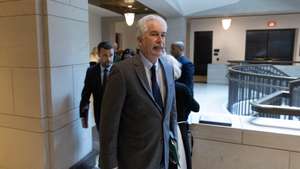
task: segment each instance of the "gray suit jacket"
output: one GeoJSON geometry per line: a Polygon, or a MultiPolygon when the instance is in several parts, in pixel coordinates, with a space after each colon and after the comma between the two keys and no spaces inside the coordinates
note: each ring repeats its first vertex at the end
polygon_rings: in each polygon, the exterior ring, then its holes
{"type": "Polygon", "coordinates": [[[160,169],[161,162],[168,169],[169,153],[169,131],[172,131],[177,139],[176,124],[177,126],[177,118],[175,98],[175,86],[172,66],[167,64],[167,62],[162,58],[159,59],[163,69],[166,88],[166,94],[164,111],[162,111],[153,98],[152,94],[140,56],[136,56],[114,65],[107,83],[106,89],[103,98],[101,113],[100,130],[100,149],[101,169],[111,169],[117,166],[121,169],[160,169]]]}

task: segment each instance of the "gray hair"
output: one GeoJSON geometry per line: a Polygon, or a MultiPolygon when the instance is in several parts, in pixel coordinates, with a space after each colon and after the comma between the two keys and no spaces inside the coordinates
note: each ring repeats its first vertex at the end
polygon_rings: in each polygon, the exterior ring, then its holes
{"type": "Polygon", "coordinates": [[[152,15],[147,15],[141,18],[137,23],[137,37],[140,37],[147,31],[148,27],[146,25],[147,22],[154,20],[160,22],[167,30],[167,24],[165,20],[166,19],[164,19],[160,16],[159,15],[151,14],[152,15]]]}
{"type": "Polygon", "coordinates": [[[177,42],[173,42],[172,45],[174,45],[180,49],[180,50],[184,50],[184,45],[185,47],[184,42],[180,41],[175,41],[177,42]]]}

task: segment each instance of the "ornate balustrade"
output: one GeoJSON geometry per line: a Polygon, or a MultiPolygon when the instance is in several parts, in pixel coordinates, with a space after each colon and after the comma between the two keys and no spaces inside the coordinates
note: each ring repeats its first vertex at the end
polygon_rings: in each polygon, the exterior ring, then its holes
{"type": "Polygon", "coordinates": [[[287,112],[283,113],[283,111],[275,113],[272,111],[274,107],[270,109],[270,106],[276,106],[284,109],[284,105],[292,106],[299,106],[300,88],[300,81],[294,81],[298,78],[288,76],[288,75],[275,67],[271,65],[257,65],[241,65],[229,67],[228,75],[229,85],[228,103],[227,107],[230,112],[234,114],[241,115],[251,116],[252,115],[258,115],[261,117],[284,118],[292,119],[287,112]],[[288,91],[281,94],[277,94],[274,99],[274,93],[281,91],[288,91]],[[259,104],[266,104],[266,100],[268,100],[267,106],[263,105],[269,108],[265,109],[259,104]],[[255,102],[260,99],[266,99],[260,102],[255,102]],[[269,96],[267,99],[264,98],[269,96]],[[273,94],[272,96],[268,95],[273,94]]]}

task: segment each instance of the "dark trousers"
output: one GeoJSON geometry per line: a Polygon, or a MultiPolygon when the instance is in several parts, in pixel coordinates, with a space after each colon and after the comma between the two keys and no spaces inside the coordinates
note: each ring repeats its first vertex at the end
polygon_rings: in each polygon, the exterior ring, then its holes
{"type": "Polygon", "coordinates": [[[185,153],[186,159],[187,169],[192,169],[191,153],[191,151],[189,143],[189,138],[188,134],[189,132],[189,128],[188,124],[179,124],[180,129],[182,137],[185,153]]]}

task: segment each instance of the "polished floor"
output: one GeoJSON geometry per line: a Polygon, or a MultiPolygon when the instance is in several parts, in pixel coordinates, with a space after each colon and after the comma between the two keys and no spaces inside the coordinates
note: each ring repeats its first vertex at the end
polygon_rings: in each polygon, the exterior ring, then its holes
{"type": "Polygon", "coordinates": [[[203,113],[207,114],[212,113],[210,114],[221,113],[229,113],[226,108],[228,97],[228,85],[223,85],[204,83],[195,83],[194,88],[194,97],[198,102],[200,105],[200,111],[198,112],[192,112],[189,117],[188,121],[191,123],[198,123],[200,117],[203,113]]]}
{"type": "Polygon", "coordinates": [[[93,148],[92,152],[91,152],[85,157],[80,161],[70,168],[71,169],[99,169],[95,166],[98,166],[99,152],[99,140],[98,133],[96,127],[94,127],[92,128],[93,144],[93,148]]]}
{"type": "MultiPolygon", "coordinates": [[[[201,114],[204,113],[228,113],[227,109],[226,111],[226,107],[228,96],[228,86],[226,85],[221,85],[202,83],[195,83],[194,88],[194,96],[200,105],[200,111],[198,112],[192,112],[189,118],[189,122],[194,123],[198,123],[201,114]]],[[[97,132],[95,128],[93,128],[93,144],[94,150],[89,154],[82,160],[72,167],[69,169],[94,169],[94,166],[97,166],[98,156],[99,147],[98,136],[97,132]]]]}
{"type": "Polygon", "coordinates": [[[197,83],[206,83],[207,81],[207,76],[194,76],[194,82],[197,83]]]}
{"type": "Polygon", "coordinates": [[[95,168],[96,162],[96,161],[98,154],[99,154],[97,150],[93,150],[93,151],[89,153],[89,154],[76,164],[69,169],[97,169],[95,168]]]}

